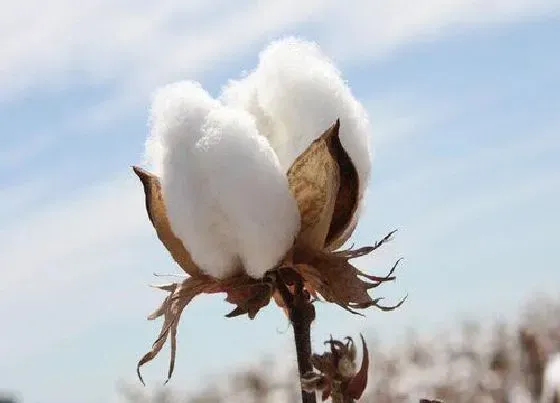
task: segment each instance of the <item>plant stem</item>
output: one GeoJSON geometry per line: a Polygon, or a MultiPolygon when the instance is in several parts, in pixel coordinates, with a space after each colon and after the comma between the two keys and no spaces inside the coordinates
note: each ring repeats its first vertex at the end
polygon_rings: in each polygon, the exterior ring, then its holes
{"type": "Polygon", "coordinates": [[[347,389],[347,385],[339,381],[333,383],[333,388],[331,398],[333,403],[355,403],[354,399],[349,396],[347,389]]]}
{"type": "MultiPolygon", "coordinates": [[[[298,366],[300,377],[309,371],[313,370],[311,359],[311,342],[310,333],[311,325],[314,315],[314,307],[309,301],[305,301],[302,295],[295,295],[291,318],[294,334],[298,366]]],[[[302,399],[303,403],[316,403],[315,392],[306,392],[302,390],[302,399]]]]}
{"type": "MultiPolygon", "coordinates": [[[[289,312],[291,323],[293,327],[299,375],[300,380],[305,373],[314,369],[311,360],[312,351],[311,348],[311,324],[315,317],[315,310],[313,304],[311,303],[309,294],[303,289],[303,283],[300,281],[296,283],[294,295],[282,281],[279,281],[278,288],[289,312]]],[[[302,403],[316,403],[316,399],[315,392],[307,392],[302,389],[302,403]]]]}

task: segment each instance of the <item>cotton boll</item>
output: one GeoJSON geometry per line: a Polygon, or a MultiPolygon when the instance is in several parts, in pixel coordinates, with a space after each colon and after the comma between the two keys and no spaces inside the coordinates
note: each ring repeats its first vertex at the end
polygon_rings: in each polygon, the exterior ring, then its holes
{"type": "Polygon", "coordinates": [[[214,171],[208,186],[220,200],[228,216],[232,236],[236,235],[241,259],[248,274],[257,277],[262,277],[265,271],[277,264],[291,246],[299,229],[300,217],[297,205],[289,189],[287,179],[281,168],[276,155],[267,140],[258,134],[254,121],[247,113],[223,107],[211,112],[208,117],[204,129],[206,134],[205,142],[212,145],[212,152],[207,152],[199,162],[207,165],[208,172],[214,171]]]}
{"type": "Polygon", "coordinates": [[[266,139],[258,134],[254,119],[246,112],[225,107],[211,97],[199,86],[188,82],[162,89],[156,98],[152,110],[152,139],[148,151],[155,149],[153,145],[158,143],[161,161],[163,194],[172,228],[191,254],[194,261],[205,272],[215,277],[222,278],[235,272],[240,266],[250,275],[257,278],[276,265],[290,247],[299,228],[300,218],[296,203],[289,190],[286,177],[273,150],[266,139]]]}
{"type": "Polygon", "coordinates": [[[556,403],[556,399],[560,399],[560,353],[556,353],[551,356],[548,360],[544,371],[543,380],[543,392],[539,403],[556,403]]]}
{"type": "Polygon", "coordinates": [[[182,81],[164,86],[157,90],[153,96],[150,119],[151,133],[146,142],[146,159],[153,173],[159,176],[163,175],[163,163],[167,150],[172,149],[172,143],[183,141],[196,141],[195,136],[201,136],[200,128],[210,110],[217,107],[221,104],[214,99],[203,89],[199,83],[192,81],[182,81]],[[184,135],[187,130],[189,135],[184,135]]]}
{"type": "Polygon", "coordinates": [[[354,97],[337,69],[315,44],[292,38],[288,38],[269,45],[260,55],[258,67],[245,78],[230,82],[223,92],[222,99],[227,103],[247,110],[255,116],[259,132],[268,138],[276,152],[283,168],[286,172],[294,161],[307,147],[310,143],[332,125],[337,118],[341,120],[340,133],[341,142],[357,169],[360,180],[360,195],[362,195],[369,179],[371,163],[371,157],[369,147],[369,136],[370,128],[367,113],[363,107],[354,97]]]}

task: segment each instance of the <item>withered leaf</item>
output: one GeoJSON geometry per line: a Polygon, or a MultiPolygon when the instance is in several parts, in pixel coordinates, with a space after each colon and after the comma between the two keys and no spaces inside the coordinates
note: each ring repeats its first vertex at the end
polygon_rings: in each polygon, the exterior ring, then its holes
{"type": "Polygon", "coordinates": [[[275,290],[273,284],[266,277],[260,280],[254,279],[245,274],[240,274],[224,279],[218,279],[204,275],[186,278],[182,283],[176,283],[153,286],[169,293],[163,302],[147,319],[152,320],[164,316],[164,321],[159,336],[153,344],[152,349],[141,358],[137,366],[137,373],[140,380],[144,384],[140,371],[140,367],[155,358],[161,350],[169,337],[171,341],[171,357],[167,381],[171,378],[173,372],[177,345],[176,338],[178,324],[183,310],[188,303],[196,296],[203,293],[211,294],[218,293],[227,293],[226,301],[238,306],[227,316],[231,317],[246,314],[253,319],[261,308],[267,305],[272,297],[275,290]]]}
{"type": "MultiPolygon", "coordinates": [[[[171,355],[167,381],[169,380],[173,372],[175,360],[176,348],[176,336],[177,328],[181,314],[186,305],[196,296],[208,290],[213,290],[215,286],[209,277],[204,276],[202,277],[191,277],[184,280],[181,284],[177,284],[166,298],[163,303],[148,319],[154,319],[160,316],[164,316],[164,321],[162,328],[158,337],[154,343],[151,350],[140,359],[137,365],[137,374],[141,382],[144,383],[140,370],[141,366],[154,359],[163,347],[168,337],[171,336],[171,355]]],[[[166,286],[162,289],[170,288],[166,286]]]]}
{"type": "Polygon", "coordinates": [[[273,294],[273,287],[268,284],[260,282],[255,283],[251,281],[251,283],[236,287],[232,287],[228,288],[226,301],[238,306],[233,311],[226,315],[228,317],[233,317],[246,314],[253,320],[259,310],[268,304],[273,294]]]}
{"type": "Polygon", "coordinates": [[[176,237],[172,230],[167,215],[162,193],[161,185],[159,180],[156,176],[141,168],[134,166],[133,170],[139,178],[143,185],[145,196],[145,203],[148,216],[153,225],[160,240],[180,267],[188,274],[192,276],[197,276],[202,274],[199,268],[197,267],[180,239],[176,237]]]}
{"type": "Polygon", "coordinates": [[[364,337],[360,334],[362,342],[362,363],[360,369],[356,375],[352,378],[348,385],[348,392],[353,399],[359,399],[363,393],[367,386],[368,379],[369,365],[369,352],[364,337]]]}
{"type": "Polygon", "coordinates": [[[367,283],[359,278],[359,270],[349,263],[347,259],[338,257],[330,254],[317,252],[308,260],[306,264],[299,264],[294,267],[301,274],[305,281],[310,283],[312,287],[318,291],[326,301],[346,305],[353,303],[366,303],[371,301],[371,298],[367,292],[367,283]]]}
{"type": "Polygon", "coordinates": [[[381,277],[367,275],[352,265],[349,261],[355,257],[364,255],[363,251],[369,248],[362,248],[356,251],[345,251],[333,253],[301,248],[297,248],[294,252],[294,269],[303,277],[306,287],[317,291],[326,301],[336,303],[350,312],[357,313],[351,308],[362,309],[375,306],[383,310],[391,310],[401,305],[404,301],[393,307],[385,307],[378,304],[380,298],[374,299],[368,294],[368,290],[377,286],[381,283],[391,281],[395,279],[391,272],[389,276],[381,277]]]}
{"type": "Polygon", "coordinates": [[[328,129],[307,148],[295,161],[288,171],[287,176],[290,189],[298,205],[301,217],[301,228],[296,243],[314,249],[323,250],[331,224],[340,184],[340,177],[338,163],[333,156],[330,143],[337,138],[340,124],[338,119],[335,124],[328,129]]]}
{"type": "Polygon", "coordinates": [[[165,315],[166,312],[171,302],[171,298],[176,289],[178,285],[177,283],[170,284],[154,286],[153,287],[169,292],[169,295],[165,298],[163,302],[153,313],[148,316],[148,320],[154,320],[159,317],[165,315]]]}

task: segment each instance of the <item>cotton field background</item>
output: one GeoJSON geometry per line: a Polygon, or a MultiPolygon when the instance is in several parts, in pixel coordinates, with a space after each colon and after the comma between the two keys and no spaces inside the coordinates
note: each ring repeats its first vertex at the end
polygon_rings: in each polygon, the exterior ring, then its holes
{"type": "MultiPolygon", "coordinates": [[[[284,313],[270,303],[255,320],[223,318],[232,308],[220,297],[200,295],[184,312],[178,332],[177,362],[173,378],[163,389],[169,348],[143,369],[145,388],[136,379],[136,363],[151,345],[160,325],[145,318],[165,297],[147,284],[171,281],[182,272],[161,245],[146,217],[142,187],[129,167],[148,163],[157,167],[157,144],[146,154],[145,143],[154,125],[154,94],[179,82],[197,82],[210,100],[243,107],[255,118],[252,90],[289,100],[268,105],[291,129],[326,130],[332,122],[326,97],[309,97],[296,78],[317,73],[306,64],[282,57],[263,70],[272,74],[283,63],[290,66],[281,88],[274,88],[267,77],[251,84],[251,75],[263,52],[273,43],[295,37],[316,44],[341,82],[326,80],[329,95],[348,89],[361,107],[341,109],[341,125],[368,116],[367,143],[354,148],[354,155],[371,151],[372,167],[359,173],[368,179],[358,226],[346,245],[369,246],[395,228],[395,240],[354,263],[368,273],[384,275],[397,258],[403,257],[396,282],[375,292],[389,306],[407,295],[407,302],[395,312],[367,311],[365,317],[352,316],[339,307],[318,303],[312,330],[313,350],[322,351],[329,336],[339,337],[364,335],[370,348],[370,381],[362,402],[417,402],[419,398],[441,398],[448,402],[552,402],[559,375],[560,277],[557,231],[560,223],[560,52],[560,4],[557,0],[357,1],[346,4],[329,0],[273,1],[111,1],[25,0],[3,5],[0,15],[0,298],[0,400],[39,403],[188,401],[209,402],[297,402],[292,331],[284,313]]],[[[287,219],[276,222],[266,236],[289,243],[297,225],[279,193],[244,214],[266,222],[266,209],[284,208],[287,219]]],[[[310,140],[301,130],[299,148],[282,148],[282,134],[270,139],[277,161],[271,160],[271,188],[277,166],[285,169],[310,140]]],[[[221,193],[225,201],[249,196],[256,190],[247,184],[221,193]]],[[[270,247],[253,258],[274,260],[279,252],[270,247]]],[[[270,121],[256,119],[256,131],[265,132],[270,121]]],[[[242,157],[228,174],[243,172],[242,157]]],[[[258,240],[244,245],[249,253],[259,247],[258,240]]]]}
{"type": "MultiPolygon", "coordinates": [[[[420,398],[437,398],[450,402],[508,402],[517,403],[548,402],[557,403],[560,399],[560,305],[557,300],[542,299],[526,306],[524,311],[514,321],[483,324],[467,321],[452,329],[427,336],[420,336],[411,332],[397,344],[384,344],[371,339],[373,367],[370,372],[371,382],[363,399],[364,402],[403,403],[418,402],[420,398]]],[[[268,359],[249,367],[241,368],[234,374],[224,374],[208,379],[208,384],[195,393],[188,393],[166,389],[158,389],[148,393],[137,387],[125,384],[118,385],[124,402],[170,402],[296,402],[299,397],[295,369],[282,368],[277,357],[276,363],[268,359]]]]}

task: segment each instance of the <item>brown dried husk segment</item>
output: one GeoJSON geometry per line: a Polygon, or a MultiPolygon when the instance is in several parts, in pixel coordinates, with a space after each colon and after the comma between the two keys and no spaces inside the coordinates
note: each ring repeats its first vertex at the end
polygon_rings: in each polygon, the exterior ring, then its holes
{"type": "Polygon", "coordinates": [[[137,365],[137,374],[141,382],[144,383],[140,370],[141,366],[154,359],[162,349],[166,342],[169,336],[171,339],[171,355],[167,380],[171,378],[174,368],[176,352],[176,339],[177,329],[182,312],[186,305],[196,296],[210,289],[212,285],[208,283],[207,279],[203,277],[199,278],[192,277],[187,279],[180,284],[169,284],[155,287],[169,292],[163,303],[148,318],[150,321],[162,316],[164,320],[159,336],[153,344],[152,349],[141,358],[137,365]]]}
{"type": "Polygon", "coordinates": [[[332,219],[326,241],[326,249],[330,250],[334,250],[342,246],[350,237],[357,223],[355,219],[356,214],[359,203],[359,190],[360,186],[358,173],[350,157],[343,147],[340,140],[339,133],[339,129],[337,129],[337,135],[331,137],[329,144],[329,150],[332,156],[337,162],[339,169],[339,187],[337,195],[332,219]]]}
{"type": "Polygon", "coordinates": [[[297,202],[302,221],[296,244],[316,250],[333,250],[341,246],[347,239],[352,232],[349,227],[355,225],[353,218],[356,212],[359,201],[359,182],[357,172],[350,158],[342,146],[339,136],[340,122],[337,118],[335,123],[310,145],[295,161],[288,171],[287,175],[290,188],[297,202]]]}
{"type": "Polygon", "coordinates": [[[377,249],[377,243],[376,246],[336,252],[320,251],[310,249],[296,248],[293,255],[293,268],[304,280],[306,288],[318,293],[328,302],[334,303],[353,313],[359,313],[354,310],[375,307],[384,311],[391,311],[401,306],[405,302],[406,297],[394,306],[385,306],[380,304],[381,298],[373,298],[369,295],[368,291],[384,283],[395,280],[393,274],[400,260],[398,260],[387,275],[383,277],[374,276],[365,273],[350,263],[352,259],[367,255],[377,249]]]}
{"type": "Polygon", "coordinates": [[[362,363],[360,368],[358,372],[350,381],[348,385],[348,392],[352,398],[358,400],[366,389],[368,381],[369,365],[369,353],[367,345],[364,338],[362,334],[360,334],[361,339],[362,343],[362,363]]]}
{"type": "Polygon", "coordinates": [[[240,274],[226,279],[217,279],[204,275],[186,278],[183,282],[163,285],[153,287],[169,292],[162,304],[147,318],[151,320],[164,316],[164,321],[159,336],[153,344],[151,350],[142,357],[137,364],[137,375],[143,384],[140,369],[143,365],[153,360],[159,353],[169,337],[171,345],[171,355],[167,380],[171,378],[174,368],[176,353],[176,336],[180,318],[183,310],[197,295],[205,293],[209,294],[227,292],[226,301],[238,306],[227,317],[232,317],[247,314],[252,320],[261,308],[267,305],[272,297],[274,287],[267,279],[259,280],[251,278],[244,274],[240,274]]]}
{"type": "Polygon", "coordinates": [[[354,373],[355,369],[356,352],[353,341],[351,337],[346,337],[347,343],[332,338],[324,343],[331,345],[330,351],[327,351],[322,354],[313,354],[311,360],[313,367],[319,372],[307,372],[302,378],[302,384],[310,391],[316,390],[322,392],[321,396],[323,401],[331,397],[333,402],[344,402],[356,400],[360,398],[367,386],[368,381],[369,363],[369,354],[366,342],[360,333],[362,344],[362,362],[359,370],[354,373]],[[351,365],[340,365],[345,362],[351,365]]]}
{"type": "Polygon", "coordinates": [[[182,311],[193,298],[202,293],[227,293],[226,301],[236,305],[235,309],[226,316],[231,317],[247,314],[251,319],[274,297],[282,308],[286,305],[278,295],[275,279],[279,276],[289,284],[297,276],[303,279],[305,287],[313,296],[317,292],[326,300],[337,304],[351,312],[356,313],[353,309],[364,309],[373,306],[385,311],[389,311],[401,306],[405,299],[394,306],[383,306],[379,304],[380,298],[372,299],[368,294],[368,290],[395,279],[394,273],[397,263],[387,275],[382,277],[366,274],[349,263],[351,259],[370,254],[390,238],[391,233],[371,247],[335,252],[308,250],[297,248],[291,256],[289,266],[279,268],[269,273],[262,279],[254,279],[243,273],[223,280],[204,275],[190,277],[178,284],[168,284],[156,287],[169,293],[160,307],[147,318],[151,321],[163,315],[164,321],[160,333],[149,352],[142,357],[138,364],[138,376],[142,379],[139,371],[141,366],[155,358],[169,338],[171,343],[171,357],[168,375],[168,379],[172,376],[175,361],[177,329],[182,311]]]}
{"type": "Polygon", "coordinates": [[[186,273],[192,276],[197,276],[202,275],[201,271],[195,264],[182,242],[173,232],[169,221],[167,215],[160,182],[158,177],[139,167],[134,166],[133,169],[136,174],[142,183],[144,188],[146,208],[148,216],[154,227],[158,237],[163,244],[170,253],[172,257],[186,273]]]}
{"type": "Polygon", "coordinates": [[[338,122],[327,130],[308,147],[294,162],[287,174],[289,186],[297,203],[301,218],[300,232],[297,237],[296,244],[320,251],[324,247],[332,220],[338,192],[340,186],[339,167],[330,150],[329,146],[334,136],[338,136],[339,123],[338,122]]]}

